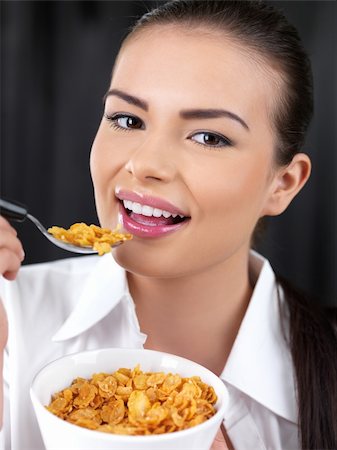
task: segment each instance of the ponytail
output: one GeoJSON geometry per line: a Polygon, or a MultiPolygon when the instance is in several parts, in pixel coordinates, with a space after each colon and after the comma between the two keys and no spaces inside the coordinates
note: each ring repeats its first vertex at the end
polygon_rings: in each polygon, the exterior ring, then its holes
{"type": "Polygon", "coordinates": [[[307,300],[304,295],[295,290],[284,278],[278,275],[277,279],[279,298],[284,295],[284,306],[288,311],[281,311],[281,317],[288,316],[289,320],[289,344],[296,376],[296,385],[300,436],[302,449],[323,450],[332,450],[337,449],[337,308],[323,308],[314,303],[307,300]]]}

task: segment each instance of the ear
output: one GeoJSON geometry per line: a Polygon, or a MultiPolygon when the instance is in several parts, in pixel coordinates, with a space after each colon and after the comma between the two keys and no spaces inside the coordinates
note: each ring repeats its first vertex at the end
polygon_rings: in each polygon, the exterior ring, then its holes
{"type": "Polygon", "coordinates": [[[268,197],[262,212],[262,216],[268,215],[273,216],[281,214],[286,209],[293,199],[303,187],[309,178],[311,170],[311,162],[309,157],[303,153],[297,153],[292,160],[287,166],[279,168],[275,173],[272,180],[268,197]]]}

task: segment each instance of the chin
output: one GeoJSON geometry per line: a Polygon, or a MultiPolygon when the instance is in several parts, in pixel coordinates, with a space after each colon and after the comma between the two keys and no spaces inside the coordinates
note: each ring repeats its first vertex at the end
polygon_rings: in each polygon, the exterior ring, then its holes
{"type": "Polygon", "coordinates": [[[144,257],[140,257],[139,255],[134,255],[130,252],[122,251],[122,249],[116,248],[113,253],[113,256],[116,262],[128,272],[138,275],[146,277],[163,278],[163,272],[167,273],[158,263],[158,259],[156,262],[152,262],[148,256],[144,257]]]}
{"type": "Polygon", "coordinates": [[[159,253],[154,251],[152,255],[147,251],[145,256],[144,252],[135,251],[125,248],[122,246],[116,248],[113,252],[113,256],[116,262],[128,272],[144,277],[155,278],[175,278],[183,275],[183,269],[176,257],[172,260],[165,258],[161,263],[159,253]]]}

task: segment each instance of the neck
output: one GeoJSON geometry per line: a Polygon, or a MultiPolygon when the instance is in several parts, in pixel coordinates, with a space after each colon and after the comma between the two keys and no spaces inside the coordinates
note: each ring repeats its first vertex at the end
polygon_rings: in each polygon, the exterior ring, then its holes
{"type": "Polygon", "coordinates": [[[248,256],[247,251],[245,257],[234,256],[228,260],[211,268],[207,271],[177,278],[150,278],[128,273],[128,277],[130,292],[134,300],[141,331],[148,335],[145,347],[179,355],[195,361],[210,369],[215,373],[220,374],[225,364],[233,344],[249,302],[252,291],[249,281],[248,270],[248,256]]]}

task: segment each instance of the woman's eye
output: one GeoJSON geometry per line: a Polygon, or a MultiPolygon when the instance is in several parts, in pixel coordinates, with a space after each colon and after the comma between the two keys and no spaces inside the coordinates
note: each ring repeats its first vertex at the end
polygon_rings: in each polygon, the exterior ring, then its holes
{"type": "Polygon", "coordinates": [[[135,116],[123,114],[118,114],[112,115],[104,114],[105,117],[111,125],[112,126],[117,129],[123,129],[127,130],[132,129],[144,129],[144,124],[142,120],[135,116]]]}
{"type": "Polygon", "coordinates": [[[210,147],[224,147],[231,146],[234,144],[227,138],[219,134],[211,132],[205,132],[207,131],[203,132],[198,132],[189,137],[191,140],[199,144],[210,147]]]}

